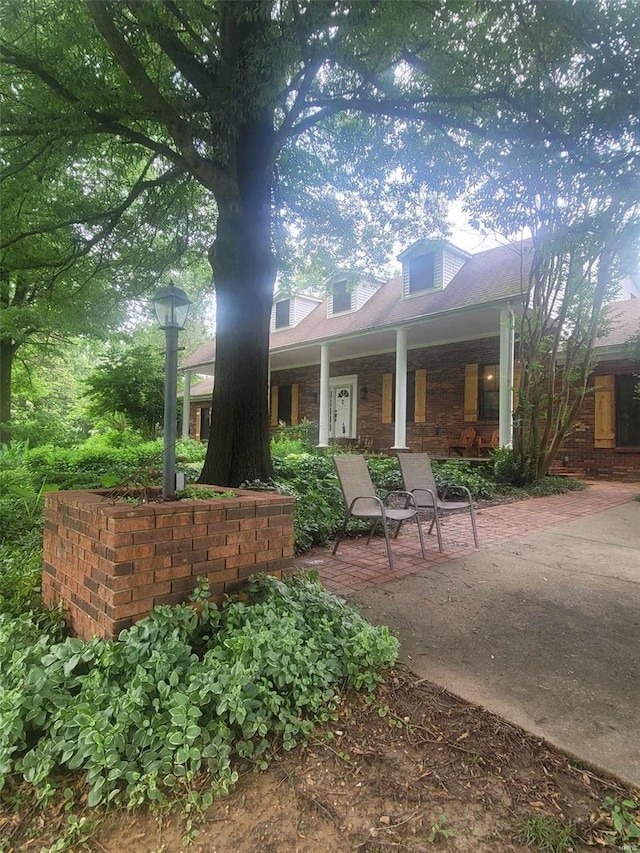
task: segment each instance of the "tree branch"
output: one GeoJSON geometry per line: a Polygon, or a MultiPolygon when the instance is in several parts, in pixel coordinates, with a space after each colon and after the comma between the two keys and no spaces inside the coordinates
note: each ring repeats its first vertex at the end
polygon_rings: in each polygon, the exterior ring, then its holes
{"type": "MultiPolygon", "coordinates": [[[[96,131],[119,136],[161,155],[177,165],[184,163],[184,159],[170,146],[152,139],[146,135],[123,124],[114,116],[88,108],[81,104],[80,99],[34,59],[23,55],[0,43],[0,58],[14,67],[32,74],[63,100],[75,106],[80,106],[84,115],[94,124],[96,131]]],[[[39,137],[42,133],[41,129],[36,128],[31,132],[28,127],[19,129],[0,131],[0,136],[12,136],[39,137]]]]}
{"type": "Polygon", "coordinates": [[[145,191],[165,185],[181,174],[185,173],[186,167],[175,167],[169,170],[159,177],[152,180],[145,180],[144,176],[151,166],[152,160],[145,168],[141,177],[134,185],[122,202],[113,209],[92,214],[86,217],[76,217],[64,221],[23,232],[0,243],[0,249],[6,249],[22,240],[38,235],[54,233],[59,230],[70,226],[82,224],[86,225],[108,219],[110,224],[109,229],[105,229],[97,236],[85,242],[89,249],[102,239],[112,233],[122,216],[145,191]]]}
{"type": "MultiPolygon", "coordinates": [[[[173,62],[175,66],[194,87],[205,98],[211,94],[213,87],[213,81],[210,73],[186,46],[173,30],[163,24],[158,15],[153,15],[153,23],[152,28],[146,28],[147,33],[151,36],[173,62]]],[[[145,17],[153,14],[153,7],[149,4],[126,2],[127,7],[136,19],[140,21],[140,10],[145,17]]],[[[139,64],[135,74],[144,73],[143,67],[139,64]]],[[[148,78],[147,79],[159,96],[158,91],[148,78]]],[[[165,101],[165,105],[169,108],[169,104],[165,101]]],[[[175,4],[166,4],[170,7],[175,4]]],[[[141,21],[140,25],[145,26],[141,21]]]]}
{"type": "Polygon", "coordinates": [[[105,0],[86,0],[89,12],[99,31],[103,36],[119,65],[145,100],[153,114],[170,132],[193,175],[205,186],[213,191],[234,191],[234,186],[227,172],[218,165],[200,156],[196,149],[189,125],[163,96],[147,74],[143,66],[123,36],[116,27],[108,12],[105,0]]]}

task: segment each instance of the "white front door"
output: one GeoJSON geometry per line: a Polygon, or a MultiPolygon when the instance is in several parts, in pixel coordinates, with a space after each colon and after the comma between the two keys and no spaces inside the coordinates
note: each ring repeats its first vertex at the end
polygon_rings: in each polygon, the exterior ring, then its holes
{"type": "Polygon", "coordinates": [[[352,400],[353,396],[353,385],[337,385],[331,388],[330,395],[330,438],[352,438],[353,406],[352,400]]]}

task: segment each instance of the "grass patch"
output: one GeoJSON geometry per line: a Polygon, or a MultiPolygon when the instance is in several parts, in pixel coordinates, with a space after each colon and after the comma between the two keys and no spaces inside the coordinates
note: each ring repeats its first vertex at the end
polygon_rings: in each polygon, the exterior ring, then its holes
{"type": "Polygon", "coordinates": [[[575,849],[576,833],[573,826],[562,821],[558,817],[547,815],[533,815],[524,820],[521,827],[520,836],[523,842],[529,846],[545,853],[566,853],[575,849]]]}

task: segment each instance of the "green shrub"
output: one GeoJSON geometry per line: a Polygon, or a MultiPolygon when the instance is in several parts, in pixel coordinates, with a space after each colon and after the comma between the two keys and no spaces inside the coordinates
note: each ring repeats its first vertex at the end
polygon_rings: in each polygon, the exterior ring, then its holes
{"type": "Polygon", "coordinates": [[[238,777],[231,767],[235,755],[266,766],[274,740],[288,750],[310,733],[315,721],[327,718],[345,688],[372,689],[381,680],[380,669],[394,663],[398,644],[385,627],[372,627],[353,609],[306,578],[283,583],[270,577],[252,578],[247,602],[233,601],[221,609],[206,602],[206,587],[196,593],[201,610],[185,605],[159,607],[113,642],[68,639],[57,644],[27,617],[0,620],[0,787],[8,775],[19,774],[44,797],[48,796],[56,770],[82,770],[91,789],[88,804],[126,802],[129,806],[159,802],[189,788],[195,774],[208,769],[215,792],[227,792],[238,777]]]}
{"type": "Polygon", "coordinates": [[[57,636],[62,636],[65,627],[61,611],[48,609],[42,604],[41,595],[42,555],[42,534],[39,529],[35,529],[24,535],[18,543],[0,543],[0,614],[4,614],[8,617],[17,617],[28,613],[32,622],[44,630],[52,631],[57,636]]]}
{"type": "Polygon", "coordinates": [[[304,552],[314,545],[325,544],[332,537],[335,530],[344,518],[343,502],[334,467],[330,456],[316,453],[302,453],[273,457],[274,480],[271,484],[253,483],[244,484],[249,488],[256,489],[266,488],[296,497],[294,531],[294,544],[297,553],[304,552]]]}
{"type": "Polygon", "coordinates": [[[318,423],[304,419],[299,424],[292,426],[281,424],[273,434],[271,441],[271,451],[273,456],[285,456],[292,453],[315,453],[318,436],[318,423]]]}
{"type": "Polygon", "coordinates": [[[462,486],[467,487],[474,498],[492,499],[496,493],[495,483],[487,475],[489,466],[473,467],[462,459],[452,459],[442,462],[434,461],[432,467],[437,487],[440,491],[447,487],[449,497],[456,497],[456,486],[462,486]]]}
{"type": "Polygon", "coordinates": [[[493,466],[493,478],[496,483],[517,486],[521,486],[531,482],[533,478],[531,462],[527,460],[521,461],[516,458],[511,448],[503,447],[498,447],[493,450],[491,456],[491,462],[493,466]]]}
{"type": "Polygon", "coordinates": [[[403,489],[402,479],[398,462],[397,457],[384,457],[368,456],[367,463],[375,487],[382,493],[399,490],[403,489]]]}

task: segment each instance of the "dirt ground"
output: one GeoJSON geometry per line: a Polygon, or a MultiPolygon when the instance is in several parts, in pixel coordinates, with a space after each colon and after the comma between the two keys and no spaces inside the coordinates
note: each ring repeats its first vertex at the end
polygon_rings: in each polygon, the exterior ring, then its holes
{"type": "MultiPolygon", "coordinates": [[[[185,815],[110,813],[98,824],[92,837],[70,849],[109,853],[175,853],[185,850],[195,853],[388,853],[395,851],[418,853],[435,849],[473,853],[511,853],[530,850],[521,837],[523,821],[533,815],[553,816],[576,827],[577,842],[569,850],[617,849],[606,840],[612,823],[600,806],[606,797],[637,797],[640,793],[574,762],[571,758],[482,709],[468,704],[399,668],[392,673],[373,701],[352,694],[341,704],[336,721],[319,729],[306,745],[289,753],[278,753],[268,771],[260,773],[242,767],[236,791],[207,810],[194,824],[199,832],[188,847],[185,843],[185,815]]],[[[62,803],[54,804],[44,814],[26,806],[15,812],[16,792],[5,791],[0,810],[0,851],[40,851],[60,838],[68,817],[62,803]]]]}

